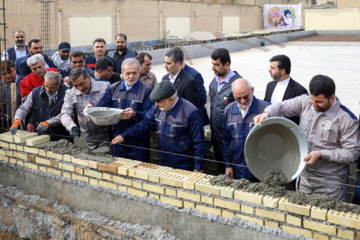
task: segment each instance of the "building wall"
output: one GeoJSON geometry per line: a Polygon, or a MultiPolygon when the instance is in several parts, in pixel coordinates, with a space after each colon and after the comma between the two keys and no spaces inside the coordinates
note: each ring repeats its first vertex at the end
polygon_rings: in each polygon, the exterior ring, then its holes
{"type": "Polygon", "coordinates": [[[353,8],[360,7],[360,0],[337,0],[337,4],[338,8],[353,8]]]}
{"type": "Polygon", "coordinates": [[[305,9],[305,30],[360,30],[360,9],[356,8],[344,8],[340,9],[336,8],[337,9],[333,8],[329,9],[305,9]]]}

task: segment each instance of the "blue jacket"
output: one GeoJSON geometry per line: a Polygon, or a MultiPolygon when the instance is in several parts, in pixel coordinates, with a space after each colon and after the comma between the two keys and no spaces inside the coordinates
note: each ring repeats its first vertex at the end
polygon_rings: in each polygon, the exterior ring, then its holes
{"type": "MultiPolygon", "coordinates": [[[[139,79],[132,87],[130,91],[127,91],[125,85],[125,81],[117,82],[112,85],[107,91],[100,102],[98,106],[101,107],[108,107],[124,109],[131,107],[136,111],[136,115],[134,118],[127,120],[122,120],[118,123],[113,126],[113,132],[114,138],[126,129],[133,126],[141,120],[142,120],[144,115],[154,104],[149,97],[152,89],[145,84],[143,84],[139,79]]],[[[128,137],[124,143],[125,144],[140,146],[149,146],[150,135],[150,131],[145,131],[141,134],[139,133],[128,137]]]]}
{"type": "Polygon", "coordinates": [[[200,171],[203,167],[204,161],[198,158],[205,158],[207,151],[207,147],[202,124],[200,114],[197,108],[187,100],[178,97],[178,100],[174,107],[168,112],[161,111],[159,107],[154,105],[152,107],[145,115],[143,120],[132,127],[127,129],[121,134],[124,139],[141,133],[149,129],[158,131],[159,161],[160,165],[192,171],[195,169],[200,171]]]}
{"type": "Polygon", "coordinates": [[[238,105],[236,101],[232,102],[225,108],[223,116],[223,152],[225,164],[225,168],[233,167],[235,179],[243,178],[250,179],[254,178],[254,177],[247,167],[244,155],[244,148],[247,136],[252,127],[253,119],[256,115],[263,113],[266,106],[270,105],[271,103],[259,100],[254,95],[249,110],[244,119],[239,112],[240,110],[238,105]],[[240,165],[242,166],[232,165],[228,164],[231,163],[240,165]]]}
{"type": "Polygon", "coordinates": [[[124,60],[130,58],[136,58],[137,54],[138,53],[134,50],[130,48],[126,48],[126,53],[124,57],[125,58],[121,60],[120,58],[121,58],[119,54],[118,55],[117,50],[113,50],[109,52],[108,56],[109,56],[114,59],[118,66],[121,71],[121,67],[123,60],[124,60]]]}
{"type": "MultiPolygon", "coordinates": [[[[86,65],[92,69],[94,72],[95,68],[96,62],[97,61],[94,54],[92,55],[91,55],[87,57],[86,58],[86,65]]],[[[118,66],[116,62],[113,58],[106,55],[103,56],[105,57],[109,57],[112,61],[114,65],[113,70],[115,72],[120,74],[121,73],[118,66]]]]}
{"type": "Polygon", "coordinates": [[[199,96],[199,102],[200,106],[199,109],[201,117],[203,124],[203,126],[205,126],[209,124],[209,119],[205,105],[207,101],[207,95],[206,90],[204,86],[204,81],[201,74],[195,69],[185,64],[184,69],[185,72],[187,73],[197,81],[199,88],[200,93],[199,96]]]}
{"type": "MultiPolygon", "coordinates": [[[[29,54],[24,57],[18,59],[17,58],[15,62],[16,72],[20,77],[22,79],[31,73],[33,73],[27,64],[27,59],[33,55],[29,54]]],[[[53,68],[57,69],[57,68],[52,61],[47,55],[43,54],[44,59],[49,68],[53,68]]]]}
{"type": "MultiPolygon", "coordinates": [[[[7,53],[8,59],[13,61],[15,64],[15,62],[17,58],[16,59],[16,54],[15,45],[6,49],[7,53]]],[[[28,48],[29,47],[25,46],[26,52],[26,54],[29,54],[28,48]]]]}

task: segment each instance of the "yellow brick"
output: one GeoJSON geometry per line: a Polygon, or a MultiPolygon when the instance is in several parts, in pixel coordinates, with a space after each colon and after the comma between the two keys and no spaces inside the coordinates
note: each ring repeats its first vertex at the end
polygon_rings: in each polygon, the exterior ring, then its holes
{"type": "Polygon", "coordinates": [[[0,155],[6,156],[6,151],[5,151],[1,149],[0,150],[0,155]]]}
{"type": "Polygon", "coordinates": [[[277,212],[265,210],[264,209],[256,208],[256,215],[259,216],[266,218],[272,219],[275,220],[284,222],[285,220],[285,215],[286,214],[277,212]]]}
{"type": "Polygon", "coordinates": [[[61,175],[63,173],[61,171],[51,168],[47,168],[47,172],[57,175],[61,175]]]}
{"type": "Polygon", "coordinates": [[[310,230],[300,229],[302,228],[291,227],[286,225],[282,225],[282,230],[291,234],[296,235],[300,234],[304,236],[309,238],[313,238],[313,235],[311,231],[310,230]]]}
{"type": "Polygon", "coordinates": [[[50,160],[44,159],[45,158],[36,157],[35,162],[39,164],[42,164],[50,166],[50,160]]]}
{"type": "Polygon", "coordinates": [[[54,168],[58,168],[58,162],[56,161],[50,160],[50,166],[54,168]]]}
{"type": "Polygon", "coordinates": [[[23,143],[27,141],[25,140],[38,136],[38,134],[34,132],[29,132],[25,131],[19,132],[21,131],[17,132],[14,136],[14,142],[17,143],[23,143]]]}
{"type": "Polygon", "coordinates": [[[24,166],[24,162],[20,160],[17,160],[16,164],[22,166],[24,166]]]}
{"type": "Polygon", "coordinates": [[[150,193],[149,192],[149,197],[152,197],[158,200],[160,200],[160,196],[156,194],[150,193]]]}
{"type": "Polygon", "coordinates": [[[166,204],[168,204],[182,208],[183,206],[183,202],[182,200],[172,199],[174,198],[169,198],[164,196],[160,196],[160,201],[166,204]]]}
{"type": "Polygon", "coordinates": [[[72,174],[72,179],[80,181],[89,182],[89,178],[87,177],[75,174],[72,174]]]}
{"type": "Polygon", "coordinates": [[[99,180],[99,185],[105,187],[105,188],[118,189],[116,184],[112,183],[109,183],[105,181],[99,180]]]}
{"type": "Polygon", "coordinates": [[[212,186],[208,181],[210,180],[208,179],[203,178],[198,182],[195,183],[195,190],[206,193],[215,195],[220,196],[220,191],[221,187],[217,186],[212,186]]]}
{"type": "Polygon", "coordinates": [[[132,186],[132,182],[131,181],[133,180],[129,179],[128,179],[114,175],[113,177],[113,181],[124,185],[131,186],[132,186]]]}
{"type": "Polygon", "coordinates": [[[24,150],[25,152],[33,154],[39,154],[39,149],[35,148],[27,147],[25,145],[24,150]]]}
{"type": "Polygon", "coordinates": [[[0,155],[0,161],[4,161],[9,162],[9,158],[5,156],[0,155]]]}
{"type": "Polygon", "coordinates": [[[19,151],[23,152],[24,150],[24,146],[18,145],[16,147],[17,152],[18,151],[19,151]]]}
{"type": "Polygon", "coordinates": [[[166,188],[166,193],[164,194],[172,196],[176,196],[176,190],[172,189],[166,188]]]}
{"type": "Polygon", "coordinates": [[[84,175],[95,178],[102,179],[102,173],[92,170],[86,169],[84,171],[84,175]]]}
{"type": "Polygon", "coordinates": [[[201,195],[201,202],[208,204],[213,205],[214,201],[214,199],[215,198],[211,197],[205,195],[201,195]]]}
{"type": "Polygon", "coordinates": [[[329,210],[328,213],[327,218],[330,223],[338,224],[339,225],[346,226],[351,228],[360,229],[360,214],[347,213],[335,211],[333,210],[329,210]]]}
{"type": "Polygon", "coordinates": [[[79,158],[72,157],[72,163],[84,166],[89,166],[89,160],[77,159],[79,158]]]}
{"type": "Polygon", "coordinates": [[[75,173],[80,174],[84,174],[84,169],[79,167],[75,167],[75,173]]]}
{"type": "Polygon", "coordinates": [[[139,197],[146,196],[148,196],[148,193],[144,191],[139,190],[132,188],[128,187],[127,190],[128,193],[139,197]]]}
{"type": "Polygon", "coordinates": [[[89,183],[92,185],[98,185],[99,183],[99,181],[97,179],[89,178],[89,183]]]}
{"type": "Polygon", "coordinates": [[[14,154],[16,158],[22,159],[23,160],[27,160],[27,154],[23,154],[18,152],[15,152],[14,154]]]}
{"type": "Polygon", "coordinates": [[[125,186],[118,186],[118,190],[120,191],[127,192],[127,187],[125,186]]]}
{"type": "Polygon", "coordinates": [[[26,140],[26,145],[29,146],[33,146],[46,142],[50,141],[50,136],[48,135],[42,135],[40,136],[33,137],[31,138],[26,140]]]}
{"type": "Polygon", "coordinates": [[[9,144],[9,149],[14,150],[18,149],[17,148],[17,145],[12,143],[9,144]]]}
{"type": "Polygon", "coordinates": [[[184,205],[184,208],[188,208],[195,209],[195,204],[191,202],[185,201],[183,201],[184,205]]]}
{"type": "Polygon", "coordinates": [[[338,229],[338,234],[337,234],[339,237],[351,240],[354,240],[355,239],[354,232],[354,231],[345,230],[341,229],[338,229]]]}
{"type": "Polygon", "coordinates": [[[71,173],[65,172],[63,171],[62,173],[63,177],[69,178],[70,180],[71,176],[71,173]]]}
{"type": "Polygon", "coordinates": [[[143,189],[151,192],[155,192],[160,194],[164,194],[164,189],[163,187],[151,184],[144,183],[143,185],[143,189]]]}
{"type": "Polygon", "coordinates": [[[13,157],[14,156],[14,152],[12,151],[6,151],[6,155],[10,157],[13,157]]]}
{"type": "Polygon", "coordinates": [[[340,238],[332,237],[331,240],[342,240],[344,239],[340,238]]]}
{"type": "Polygon", "coordinates": [[[240,211],[240,203],[233,202],[220,199],[216,198],[214,198],[214,204],[215,206],[229,209],[237,211],[240,211]]]}
{"type": "Polygon", "coordinates": [[[254,213],[254,209],[253,207],[242,204],[241,205],[241,212],[242,212],[253,215],[254,213]]]}
{"type": "Polygon", "coordinates": [[[70,162],[71,162],[72,158],[72,156],[70,155],[63,155],[63,161],[70,162]]]}
{"type": "Polygon", "coordinates": [[[305,228],[315,230],[321,232],[327,233],[329,234],[336,235],[336,230],[335,226],[332,226],[317,222],[313,221],[305,220],[303,221],[304,227],[305,228]]]}
{"type": "Polygon", "coordinates": [[[234,189],[230,187],[222,187],[220,190],[220,196],[228,198],[233,198],[234,194],[234,189]]]}
{"type": "Polygon", "coordinates": [[[46,157],[47,156],[47,152],[44,150],[43,149],[39,149],[39,153],[37,153],[41,156],[46,157]]]}
{"type": "Polygon", "coordinates": [[[313,218],[323,220],[327,220],[327,214],[328,210],[326,209],[321,209],[317,207],[313,206],[311,208],[311,218],[313,218]]]}
{"type": "Polygon", "coordinates": [[[59,168],[65,170],[69,171],[74,172],[74,166],[72,165],[66,164],[59,162],[59,168]]]}
{"type": "Polygon", "coordinates": [[[3,142],[4,141],[12,143],[14,142],[14,137],[10,132],[6,132],[2,134],[0,134],[0,138],[3,142]]]}
{"type": "Polygon", "coordinates": [[[49,158],[53,158],[59,160],[63,160],[63,155],[61,154],[54,153],[50,151],[47,152],[47,157],[49,158]]]}
{"type": "Polygon", "coordinates": [[[91,161],[90,159],[89,163],[89,167],[93,169],[97,169],[98,167],[98,162],[94,161],[91,161]]]}
{"type": "Polygon", "coordinates": [[[278,222],[270,221],[265,221],[265,226],[272,227],[270,228],[275,228],[275,229],[279,227],[279,223],[278,222]]]}
{"type": "Polygon", "coordinates": [[[43,172],[47,172],[47,171],[46,167],[42,166],[39,166],[39,170],[43,172]]]}
{"type": "Polygon", "coordinates": [[[311,206],[309,205],[304,206],[300,205],[294,204],[290,202],[284,197],[280,199],[279,204],[279,209],[281,210],[290,212],[306,216],[310,216],[310,214],[311,206]]]}
{"type": "Polygon", "coordinates": [[[294,225],[300,227],[302,226],[302,218],[296,217],[291,215],[287,215],[287,217],[286,222],[292,225],[294,225]]]}
{"type": "Polygon", "coordinates": [[[239,190],[235,190],[234,195],[234,197],[235,199],[247,202],[249,202],[257,204],[262,204],[263,200],[263,195],[261,195],[257,193],[250,193],[239,190]]]}
{"type": "Polygon", "coordinates": [[[314,239],[317,240],[329,240],[329,237],[327,236],[316,233],[314,233],[314,239]]]}
{"type": "Polygon", "coordinates": [[[232,212],[226,210],[222,210],[222,217],[229,218],[233,217],[235,214],[232,212]]]}
{"type": "Polygon", "coordinates": [[[9,158],[9,162],[13,164],[17,164],[17,159],[13,158],[9,158]]]}
{"type": "Polygon", "coordinates": [[[25,166],[31,169],[38,170],[38,166],[35,164],[25,162],[24,165],[25,166]]]}
{"type": "Polygon", "coordinates": [[[103,179],[111,181],[113,180],[113,175],[107,173],[103,173],[103,179]]]}
{"type": "Polygon", "coordinates": [[[237,217],[238,215],[238,217],[250,222],[254,222],[260,226],[264,226],[264,220],[258,219],[257,218],[244,215],[240,214],[236,214],[237,217]]]}
{"type": "Polygon", "coordinates": [[[220,216],[221,216],[221,209],[213,208],[214,207],[209,207],[202,205],[196,204],[196,209],[201,212],[207,213],[211,213],[216,214],[220,216]]]}
{"type": "Polygon", "coordinates": [[[9,143],[8,143],[1,141],[0,142],[0,147],[7,148],[9,148],[9,143]]]}
{"type": "Polygon", "coordinates": [[[142,189],[142,183],[141,182],[137,182],[133,180],[132,183],[132,187],[134,187],[138,189],[142,189]]]}
{"type": "Polygon", "coordinates": [[[196,202],[200,202],[200,200],[201,196],[193,193],[182,191],[178,190],[177,192],[177,196],[180,198],[185,198],[183,199],[191,200],[196,202]]]}
{"type": "Polygon", "coordinates": [[[280,199],[281,198],[276,198],[269,196],[265,196],[263,199],[263,205],[270,208],[276,208],[278,207],[278,203],[280,199]]]}

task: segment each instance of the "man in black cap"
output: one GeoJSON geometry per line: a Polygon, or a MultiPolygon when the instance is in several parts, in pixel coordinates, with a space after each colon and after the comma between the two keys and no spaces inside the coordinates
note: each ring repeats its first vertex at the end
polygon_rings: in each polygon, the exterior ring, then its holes
{"type": "Polygon", "coordinates": [[[154,89],[150,95],[150,100],[156,103],[145,115],[143,120],[132,127],[126,129],[111,142],[114,144],[122,144],[127,137],[134,136],[148,130],[153,130],[158,131],[159,161],[160,165],[198,172],[202,172],[203,166],[205,161],[203,159],[207,152],[206,141],[204,135],[202,122],[200,114],[197,108],[190,102],[178,96],[174,85],[169,81],[161,81],[154,89]]]}
{"type": "Polygon", "coordinates": [[[61,74],[62,78],[63,78],[70,75],[71,68],[70,61],[70,55],[71,45],[67,42],[61,42],[58,47],[58,51],[53,55],[52,60],[55,65],[57,69],[61,74]]]}

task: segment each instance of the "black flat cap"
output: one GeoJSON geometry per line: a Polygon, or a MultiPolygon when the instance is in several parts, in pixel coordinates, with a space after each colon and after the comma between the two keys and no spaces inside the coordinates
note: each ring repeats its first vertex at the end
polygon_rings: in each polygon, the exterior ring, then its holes
{"type": "Polygon", "coordinates": [[[153,90],[150,95],[150,100],[154,102],[157,102],[161,100],[166,99],[170,97],[176,93],[176,89],[175,87],[170,81],[164,80],[156,85],[156,86],[153,90]]]}
{"type": "Polygon", "coordinates": [[[70,51],[71,49],[71,47],[69,43],[67,42],[63,42],[59,44],[58,49],[58,50],[65,51],[70,51]]]}

